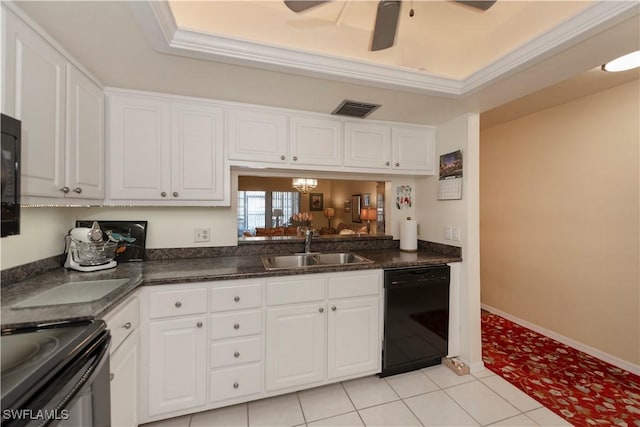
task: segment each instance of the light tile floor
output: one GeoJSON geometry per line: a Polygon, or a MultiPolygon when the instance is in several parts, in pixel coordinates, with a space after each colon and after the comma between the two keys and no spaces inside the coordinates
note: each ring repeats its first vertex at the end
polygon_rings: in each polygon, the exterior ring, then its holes
{"type": "Polygon", "coordinates": [[[392,426],[396,427],[413,426],[571,426],[566,421],[500,377],[487,370],[472,375],[458,376],[443,364],[408,373],[381,379],[375,376],[325,386],[233,406],[170,419],[144,425],[144,427],[200,427],[307,426],[311,427],[332,426],[348,427],[355,426],[392,426]]]}

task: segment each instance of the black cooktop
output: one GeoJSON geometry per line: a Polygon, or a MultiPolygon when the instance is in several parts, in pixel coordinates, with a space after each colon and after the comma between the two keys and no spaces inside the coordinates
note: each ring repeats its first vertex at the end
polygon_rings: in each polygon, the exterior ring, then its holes
{"type": "Polygon", "coordinates": [[[102,320],[79,322],[66,322],[44,325],[37,328],[28,328],[6,331],[0,336],[1,366],[1,408],[9,408],[20,403],[22,399],[41,384],[45,383],[55,376],[83,348],[89,343],[96,339],[106,327],[102,320]]]}

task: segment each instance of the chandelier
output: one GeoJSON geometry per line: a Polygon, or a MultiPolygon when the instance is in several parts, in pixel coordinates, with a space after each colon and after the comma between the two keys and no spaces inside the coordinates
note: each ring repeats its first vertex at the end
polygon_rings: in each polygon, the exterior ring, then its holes
{"type": "Polygon", "coordinates": [[[297,178],[292,179],[292,185],[295,189],[304,194],[317,187],[317,179],[297,178]]]}

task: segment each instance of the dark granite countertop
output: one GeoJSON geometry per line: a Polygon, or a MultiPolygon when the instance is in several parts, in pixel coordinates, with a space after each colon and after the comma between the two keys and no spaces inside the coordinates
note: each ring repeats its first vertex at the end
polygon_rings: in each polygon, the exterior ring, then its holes
{"type": "Polygon", "coordinates": [[[1,322],[3,330],[23,326],[30,326],[64,320],[82,320],[102,317],[120,301],[140,286],[187,283],[315,273],[432,265],[461,261],[461,258],[423,249],[416,252],[403,252],[397,249],[377,249],[352,251],[373,261],[371,264],[360,264],[344,266],[333,266],[267,271],[263,266],[259,255],[161,260],[121,264],[114,269],[88,273],[69,271],[61,268],[33,278],[1,287],[1,322]],[[17,303],[67,282],[111,279],[130,278],[128,282],[102,298],[92,302],[29,308],[11,308],[17,303]]]}

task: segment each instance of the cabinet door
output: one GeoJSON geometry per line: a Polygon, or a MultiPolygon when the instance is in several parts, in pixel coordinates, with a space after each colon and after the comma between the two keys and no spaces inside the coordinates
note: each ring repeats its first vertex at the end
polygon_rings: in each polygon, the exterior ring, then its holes
{"type": "Polygon", "coordinates": [[[292,307],[274,308],[267,310],[266,346],[266,390],[269,391],[322,381],[324,377],[326,328],[325,323],[325,302],[292,307]]]}
{"type": "Polygon", "coordinates": [[[109,152],[108,156],[109,186],[108,198],[113,199],[146,200],[167,200],[170,196],[170,106],[169,102],[148,97],[110,95],[108,99],[109,107],[109,152]]]}
{"type": "Polygon", "coordinates": [[[172,132],[171,151],[171,198],[182,200],[222,200],[224,196],[223,153],[223,108],[194,103],[171,103],[172,118],[171,123],[172,132]]]}
{"type": "Polygon", "coordinates": [[[138,347],[138,332],[134,331],[116,352],[110,356],[110,365],[111,381],[110,385],[111,407],[111,425],[119,427],[132,427],[138,425],[138,362],[139,358],[138,347]]]}
{"type": "Polygon", "coordinates": [[[431,174],[435,173],[435,130],[430,128],[404,127],[394,127],[392,131],[393,159],[393,168],[398,170],[409,171],[413,171],[424,174],[431,174]]]}
{"type": "Polygon", "coordinates": [[[298,117],[294,116],[290,118],[290,152],[292,164],[309,165],[334,166],[342,166],[342,160],[343,142],[342,133],[342,125],[341,121],[332,119],[321,119],[309,117],[298,117]]]}
{"type": "Polygon", "coordinates": [[[227,121],[228,159],[233,160],[287,164],[289,160],[288,145],[288,117],[284,114],[246,109],[227,109],[227,121]]]}
{"type": "Polygon", "coordinates": [[[67,64],[67,104],[66,163],[66,185],[71,189],[69,194],[76,198],[103,199],[105,195],[104,176],[104,96],[101,89],[82,73],[70,64],[67,64]]]}
{"type": "Polygon", "coordinates": [[[328,330],[328,378],[332,379],[362,373],[368,373],[379,372],[381,365],[381,338],[379,328],[379,300],[376,296],[368,298],[334,301],[329,301],[328,330]]]}
{"type": "Polygon", "coordinates": [[[391,132],[389,127],[380,125],[370,124],[365,124],[345,122],[345,158],[344,162],[345,166],[381,169],[386,169],[390,168],[391,162],[391,132]]]}
{"type": "Polygon", "coordinates": [[[30,28],[8,10],[3,8],[6,16],[5,45],[3,72],[4,92],[5,102],[2,111],[22,121],[22,194],[34,196],[62,197],[65,177],[64,150],[66,62],[64,57],[30,28]]]}
{"type": "Polygon", "coordinates": [[[205,316],[200,316],[151,322],[149,329],[149,359],[148,391],[149,405],[148,412],[150,416],[197,407],[205,404],[207,368],[206,370],[207,338],[205,324],[205,316]]]}

